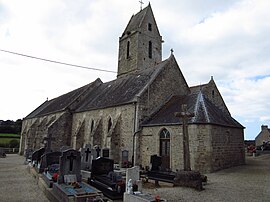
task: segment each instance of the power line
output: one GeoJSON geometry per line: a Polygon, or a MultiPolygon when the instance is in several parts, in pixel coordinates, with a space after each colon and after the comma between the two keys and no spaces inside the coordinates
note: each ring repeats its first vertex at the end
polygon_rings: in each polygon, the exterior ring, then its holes
{"type": "Polygon", "coordinates": [[[94,68],[78,65],[62,62],[48,59],[37,57],[29,55],[19,53],[5,50],[1,49],[0,50],[1,51],[7,53],[8,53],[21,56],[26,57],[33,59],[40,60],[48,62],[55,63],[63,65],[71,66],[80,68],[92,70],[99,71],[107,72],[112,73],[117,73],[117,72],[109,70],[100,69],[98,68],[94,68]]]}

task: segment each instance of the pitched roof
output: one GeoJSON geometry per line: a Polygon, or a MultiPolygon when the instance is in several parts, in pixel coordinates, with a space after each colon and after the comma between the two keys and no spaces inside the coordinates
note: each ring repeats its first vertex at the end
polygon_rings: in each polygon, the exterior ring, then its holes
{"type": "Polygon", "coordinates": [[[123,35],[129,32],[135,31],[139,29],[137,28],[140,28],[143,20],[149,8],[150,10],[151,8],[150,3],[149,5],[135,15],[132,16],[128,24],[123,33],[123,35]]]}
{"type": "Polygon", "coordinates": [[[91,86],[92,87],[101,83],[102,83],[100,79],[98,79],[93,82],[77,89],[65,94],[51,100],[46,101],[37,108],[27,116],[25,117],[26,119],[43,116],[49,114],[63,111],[67,109],[69,107],[84,93],[88,90],[88,92],[90,88],[92,90],[91,86]]]}
{"type": "Polygon", "coordinates": [[[121,105],[129,103],[136,102],[137,100],[137,96],[139,96],[145,88],[145,86],[149,85],[163,68],[164,68],[167,63],[169,59],[160,63],[154,67],[139,71],[133,74],[129,74],[125,76],[102,84],[96,88],[90,93],[89,93],[81,104],[79,108],[75,111],[78,112],[96,109],[109,107],[121,105]]]}
{"type": "Polygon", "coordinates": [[[195,116],[189,120],[189,124],[212,124],[226,126],[239,128],[243,128],[243,126],[230,116],[228,114],[222,113],[222,111],[210,101],[205,97],[201,91],[196,93],[192,93],[187,96],[174,96],[159,110],[151,117],[143,123],[143,126],[164,125],[178,124],[182,124],[182,120],[174,116],[175,112],[181,112],[181,104],[187,104],[188,112],[193,112],[195,116]]]}

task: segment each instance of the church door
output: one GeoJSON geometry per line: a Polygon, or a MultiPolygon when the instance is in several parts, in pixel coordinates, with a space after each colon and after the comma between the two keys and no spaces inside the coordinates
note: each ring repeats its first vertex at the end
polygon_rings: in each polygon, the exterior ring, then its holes
{"type": "Polygon", "coordinates": [[[162,159],[162,167],[166,169],[169,169],[170,167],[170,134],[168,130],[167,129],[163,129],[160,134],[160,155],[162,159]]]}

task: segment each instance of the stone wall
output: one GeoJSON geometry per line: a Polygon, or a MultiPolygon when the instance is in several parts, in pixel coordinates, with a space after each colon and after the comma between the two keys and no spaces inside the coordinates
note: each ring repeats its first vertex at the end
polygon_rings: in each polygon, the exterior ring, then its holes
{"type": "MultiPolygon", "coordinates": [[[[234,166],[245,164],[243,130],[242,129],[230,128],[212,125],[203,125],[193,124],[188,126],[189,135],[190,161],[192,170],[199,171],[203,173],[207,173],[226,168],[234,166]]],[[[171,169],[175,171],[177,169],[183,169],[183,142],[182,126],[173,125],[171,126],[162,126],[144,127],[140,135],[140,153],[141,157],[140,162],[144,167],[150,165],[150,156],[155,154],[159,155],[160,144],[159,135],[162,129],[165,128],[169,131],[171,136],[170,145],[170,161],[171,169]]]]}
{"type": "Polygon", "coordinates": [[[213,125],[211,129],[212,137],[212,171],[214,171],[234,166],[241,165],[245,164],[245,160],[244,139],[244,133],[243,129],[218,126],[213,125]]]}
{"type": "Polygon", "coordinates": [[[124,105],[102,109],[95,110],[75,113],[73,117],[72,134],[72,145],[77,149],[78,149],[86,144],[90,144],[94,147],[97,142],[100,148],[110,148],[110,158],[112,158],[118,163],[122,162],[121,161],[122,150],[129,150],[129,159],[131,162],[132,156],[132,149],[133,143],[132,139],[134,131],[134,124],[135,104],[127,104],[129,105],[124,105]],[[77,137],[76,131],[81,127],[81,122],[84,122],[84,133],[81,137],[77,137]],[[74,140],[78,142],[82,141],[84,145],[78,145],[74,140]],[[118,150],[117,152],[114,150],[118,150]],[[79,139],[82,138],[83,140],[79,139]]]}

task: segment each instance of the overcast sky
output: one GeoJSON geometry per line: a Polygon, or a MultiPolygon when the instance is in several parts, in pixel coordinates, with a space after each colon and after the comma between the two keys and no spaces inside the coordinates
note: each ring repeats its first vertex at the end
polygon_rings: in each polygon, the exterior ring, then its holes
{"type": "MultiPolygon", "coordinates": [[[[174,48],[174,54],[189,86],[207,83],[213,77],[233,117],[246,127],[245,132],[245,139],[254,139],[261,129],[262,124],[270,125],[270,11],[270,0],[168,0],[153,0],[151,4],[159,29],[164,41],[163,46],[163,60],[170,56],[170,49],[174,48]]],[[[47,1],[27,0],[0,0],[0,49],[43,58],[94,68],[117,71],[118,47],[118,41],[131,16],[140,10],[139,0],[51,0],[47,1]]],[[[7,53],[0,51],[0,84],[1,88],[0,111],[0,120],[14,120],[23,118],[47,99],[51,99],[89,83],[99,77],[104,82],[115,79],[116,74],[71,67],[28,58],[7,53]]],[[[144,1],[143,7],[148,6],[148,1],[144,1]]]]}

